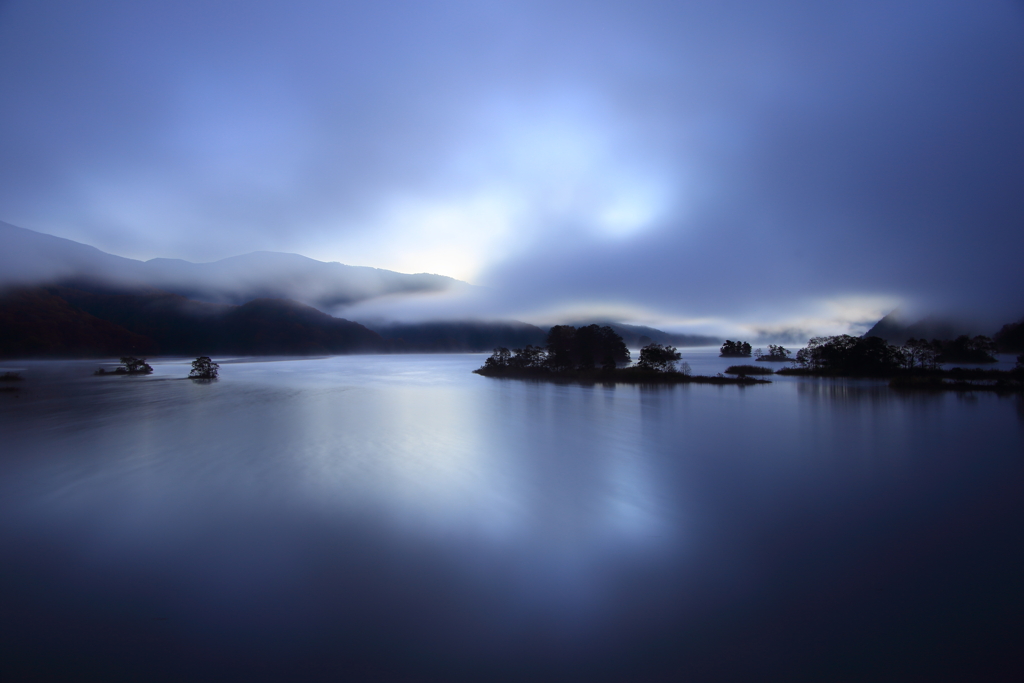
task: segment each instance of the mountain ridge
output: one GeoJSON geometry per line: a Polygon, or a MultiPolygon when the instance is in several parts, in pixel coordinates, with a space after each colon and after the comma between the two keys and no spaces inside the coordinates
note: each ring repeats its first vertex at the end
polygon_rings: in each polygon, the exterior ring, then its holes
{"type": "Polygon", "coordinates": [[[430,294],[474,286],[447,276],[425,273],[408,274],[367,266],[353,266],[335,262],[326,262],[287,252],[255,251],[205,263],[159,257],[145,261],[110,254],[90,245],[0,222],[0,285],[31,286],[73,281],[131,288],[151,287],[199,301],[240,305],[257,298],[278,298],[295,300],[330,314],[342,307],[384,296],[430,294]]]}

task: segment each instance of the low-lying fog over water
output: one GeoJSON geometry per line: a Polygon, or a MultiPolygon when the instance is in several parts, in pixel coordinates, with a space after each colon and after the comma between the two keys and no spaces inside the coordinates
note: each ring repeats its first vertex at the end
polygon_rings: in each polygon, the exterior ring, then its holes
{"type": "MultiPolygon", "coordinates": [[[[151,377],[92,377],[96,362],[6,363],[24,376],[17,390],[0,392],[0,637],[3,665],[15,677],[157,680],[527,680],[534,681],[819,680],[996,680],[1021,666],[1024,600],[1024,409],[1019,396],[892,392],[884,382],[779,378],[764,386],[584,386],[490,379],[471,374],[483,355],[433,355],[222,362],[221,379],[205,385],[186,380],[188,361],[156,361],[151,377]]],[[[682,351],[696,372],[718,372],[734,362],[709,349],[682,351]]]]}

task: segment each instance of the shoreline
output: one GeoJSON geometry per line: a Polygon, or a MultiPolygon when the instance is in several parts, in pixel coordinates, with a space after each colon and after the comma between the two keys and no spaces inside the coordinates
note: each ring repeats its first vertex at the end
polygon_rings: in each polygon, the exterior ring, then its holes
{"type": "Polygon", "coordinates": [[[472,371],[481,376],[499,379],[511,379],[541,381],[561,383],[612,384],[687,384],[740,385],[770,384],[771,381],[745,376],[733,377],[698,375],[689,375],[678,372],[655,372],[633,368],[620,368],[613,370],[595,370],[587,371],[579,370],[555,372],[540,368],[527,368],[523,369],[509,368],[479,368],[472,371]]]}

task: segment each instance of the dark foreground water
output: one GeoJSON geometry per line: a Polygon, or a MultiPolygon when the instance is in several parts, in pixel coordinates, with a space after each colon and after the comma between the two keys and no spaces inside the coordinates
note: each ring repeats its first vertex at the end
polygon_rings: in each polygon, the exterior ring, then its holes
{"type": "MultiPolygon", "coordinates": [[[[1024,412],[1019,398],[988,395],[898,394],[879,383],[789,379],[765,386],[581,387],[483,378],[470,373],[483,356],[370,357],[223,364],[221,380],[208,385],[182,380],[188,364],[167,361],[150,377],[90,377],[94,363],[22,363],[22,389],[0,393],[0,674],[4,680],[202,680],[845,681],[1020,680],[1024,658],[1024,412]]],[[[697,371],[725,369],[707,350],[686,355],[697,371]]]]}

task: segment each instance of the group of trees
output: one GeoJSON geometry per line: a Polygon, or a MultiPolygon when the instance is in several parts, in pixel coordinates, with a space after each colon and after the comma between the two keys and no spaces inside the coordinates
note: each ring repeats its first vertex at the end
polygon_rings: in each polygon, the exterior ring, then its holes
{"type": "Polygon", "coordinates": [[[850,334],[812,338],[806,347],[798,352],[795,360],[805,369],[842,374],[888,374],[900,370],[933,370],[943,363],[982,363],[995,361],[991,354],[996,350],[989,337],[979,336],[972,338],[962,336],[954,340],[936,340],[910,339],[902,346],[895,346],[878,337],[855,337],[850,334]]]}
{"type": "Polygon", "coordinates": [[[878,337],[856,337],[849,334],[811,338],[807,346],[796,353],[796,361],[806,369],[844,374],[887,374],[901,368],[904,362],[900,348],[889,344],[885,340],[878,337]]]}
{"type": "MultiPolygon", "coordinates": [[[[929,343],[938,355],[938,363],[982,363],[997,362],[993,355],[997,350],[996,345],[991,338],[981,335],[971,338],[966,335],[962,335],[952,340],[933,340],[929,343]]],[[[928,343],[923,340],[917,340],[921,343],[928,343]]]]}
{"type": "MultiPolygon", "coordinates": [[[[559,325],[551,328],[544,347],[529,345],[511,350],[503,347],[496,348],[490,357],[486,359],[483,369],[496,370],[526,370],[530,369],[554,372],[587,371],[599,368],[608,372],[631,362],[630,353],[623,340],[611,327],[594,325],[577,328],[567,325],[559,325]]],[[[641,349],[640,357],[636,367],[646,370],[659,372],[676,371],[676,363],[682,357],[674,347],[651,343],[641,349]]]]}
{"type": "Polygon", "coordinates": [[[750,357],[752,352],[752,347],[748,342],[742,341],[736,341],[726,340],[720,349],[720,357],[750,357]]]}
{"type": "MultiPolygon", "coordinates": [[[[131,356],[125,356],[120,358],[120,364],[109,374],[125,375],[152,374],[153,368],[147,363],[145,359],[136,358],[131,356]]],[[[104,368],[99,368],[94,374],[99,375],[108,374],[104,368]]]]}
{"type": "Polygon", "coordinates": [[[212,361],[210,357],[202,356],[192,362],[189,378],[194,379],[208,380],[217,378],[219,370],[219,364],[212,361]]]}
{"type": "Polygon", "coordinates": [[[994,336],[993,340],[1000,351],[1007,353],[1019,353],[1024,352],[1024,319],[1017,322],[1005,324],[994,336]]]}
{"type": "Polygon", "coordinates": [[[611,369],[630,362],[630,354],[622,338],[608,326],[600,327],[596,324],[578,328],[568,325],[553,326],[546,337],[547,364],[552,368],[566,370],[575,369],[588,370],[599,366],[604,369],[611,369]]]}
{"type": "MultiPolygon", "coordinates": [[[[93,374],[100,375],[110,374],[121,375],[128,375],[151,374],[154,370],[145,360],[129,356],[120,357],[120,364],[109,374],[104,368],[100,368],[93,374]]],[[[201,356],[192,362],[189,378],[206,380],[218,378],[219,365],[206,356],[201,356]]]]}
{"type": "Polygon", "coordinates": [[[762,349],[758,348],[754,353],[756,361],[783,362],[792,360],[792,352],[781,345],[769,344],[767,355],[762,349]]]}
{"type": "Polygon", "coordinates": [[[646,370],[658,372],[669,372],[680,371],[687,375],[691,372],[687,363],[676,364],[681,360],[681,354],[672,346],[665,346],[655,343],[651,343],[641,349],[637,367],[646,370]]]}
{"type": "Polygon", "coordinates": [[[593,325],[577,328],[566,324],[552,327],[547,336],[545,347],[530,345],[510,351],[503,347],[498,347],[485,363],[485,368],[513,368],[517,369],[542,368],[555,371],[590,370],[600,367],[607,370],[630,363],[630,353],[621,337],[608,326],[593,325]]]}
{"type": "MultiPolygon", "coordinates": [[[[790,351],[780,345],[769,344],[767,354],[760,348],[756,349],[753,353],[757,361],[787,361],[792,360],[790,351]]],[[[726,340],[720,349],[720,357],[750,357],[752,353],[751,343],[743,341],[736,341],[726,340]]]]}

